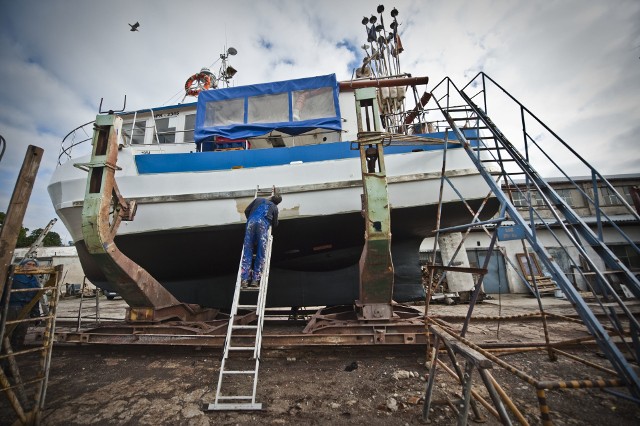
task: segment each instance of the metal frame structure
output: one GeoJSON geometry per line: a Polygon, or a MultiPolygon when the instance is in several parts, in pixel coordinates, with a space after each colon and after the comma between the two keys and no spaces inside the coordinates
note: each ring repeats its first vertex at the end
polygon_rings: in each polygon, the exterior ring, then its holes
{"type": "MultiPolygon", "coordinates": [[[[566,390],[573,389],[599,388],[606,390],[613,388],[623,388],[627,386],[621,379],[615,378],[616,372],[560,349],[578,346],[582,351],[587,345],[596,344],[592,335],[566,341],[530,343],[519,345],[484,345],[473,342],[461,336],[459,331],[451,323],[440,318],[430,318],[429,330],[435,337],[434,347],[430,355],[430,367],[429,380],[435,380],[436,368],[440,367],[457,380],[462,386],[465,397],[460,402],[458,413],[458,424],[462,425],[467,424],[468,408],[473,409],[476,422],[482,420],[479,412],[468,397],[470,396],[486,408],[488,412],[505,424],[511,424],[511,418],[523,425],[529,424],[509,395],[490,374],[487,370],[495,365],[500,367],[533,387],[536,394],[542,425],[549,426],[553,424],[547,398],[547,391],[562,389],[566,390]],[[524,352],[541,351],[546,349],[553,351],[554,355],[559,355],[597,370],[598,374],[593,379],[584,377],[561,380],[547,380],[534,377],[545,373],[538,371],[531,373],[509,363],[499,356],[524,352]],[[493,406],[472,389],[472,373],[473,367],[477,368],[491,397],[493,406]],[[454,370],[448,367],[439,357],[439,346],[441,342],[449,357],[454,370]],[[463,373],[459,367],[457,355],[463,355],[467,368],[463,373]],[[602,373],[607,374],[614,378],[602,379],[602,373]],[[503,403],[508,407],[508,412],[504,411],[503,403]],[[500,399],[494,396],[496,392],[500,399]]],[[[423,419],[428,419],[429,407],[432,403],[432,384],[427,383],[425,394],[425,404],[423,408],[423,419]]],[[[526,316],[519,315],[509,318],[483,318],[480,320],[523,320],[526,316]]],[[[555,320],[573,322],[583,326],[583,322],[560,316],[549,316],[555,320]]],[[[536,315],[528,315],[526,319],[536,320],[536,315]]]]}
{"type": "MultiPolygon", "coordinates": [[[[618,259],[604,241],[603,227],[607,226],[639,253],[638,247],[602,209],[598,197],[598,188],[603,187],[615,194],[633,218],[638,221],[640,217],[604,177],[508,92],[485,74],[481,73],[460,90],[449,78],[443,79],[431,92],[437,107],[428,112],[441,113],[443,118],[437,125],[454,133],[490,188],[489,196],[496,197],[502,206],[497,219],[483,222],[477,220],[479,212],[470,211],[473,217],[468,225],[445,229],[438,228],[436,233],[465,230],[467,234],[471,228],[492,229],[489,250],[485,264],[485,269],[497,239],[521,239],[526,256],[530,248],[535,253],[557,286],[563,291],[597,345],[614,368],[606,371],[617,375],[618,379],[595,381],[575,381],[555,383],[537,380],[497,359],[489,358],[536,387],[540,403],[541,417],[544,424],[550,424],[544,389],[594,387],[627,387],[628,394],[613,393],[640,403],[640,381],[637,374],[625,357],[624,351],[638,363],[640,355],[639,323],[624,301],[627,288],[636,297],[640,297],[640,284],[637,277],[618,259]],[[593,231],[531,165],[541,159],[548,160],[556,171],[566,178],[567,183],[578,189],[596,212],[597,232],[593,231]],[[596,277],[595,285],[590,288],[601,311],[598,316],[588,305],[566,275],[544,247],[537,234],[537,229],[546,229],[571,260],[572,265],[584,279],[588,275],[596,277]],[[514,103],[522,121],[523,148],[517,148],[487,115],[490,104],[489,92],[504,94],[512,107],[514,103]],[[593,195],[586,194],[560,166],[550,152],[562,148],[571,155],[571,159],[583,164],[589,171],[593,182],[593,195]],[[521,197],[527,200],[528,219],[524,218],[513,203],[512,191],[520,191],[521,197]],[[524,178],[526,190],[522,191],[514,179],[515,175],[524,178]],[[545,136],[533,132],[532,128],[546,131],[545,136]],[[545,208],[552,218],[548,220],[540,209],[545,208]],[[540,198],[534,201],[531,192],[536,190],[540,198]],[[482,106],[477,106],[473,99],[482,98],[482,106]],[[617,281],[607,279],[613,274],[618,277],[617,281]],[[586,262],[589,271],[583,271],[581,267],[586,262]],[[569,253],[573,250],[578,253],[577,259],[569,253]],[[608,325],[602,325],[600,318],[608,321],[608,325]],[[504,226],[508,221],[513,224],[509,227],[504,226]]],[[[446,329],[450,334],[472,349],[479,349],[464,338],[482,282],[482,273],[472,295],[468,312],[461,330],[446,329]]],[[[545,346],[552,361],[558,354],[568,355],[555,349],[551,343],[536,279],[532,276],[533,292],[537,298],[545,336],[545,346]]],[[[454,187],[445,176],[446,164],[446,148],[445,144],[441,189],[445,182],[454,187]]],[[[447,325],[428,315],[428,297],[426,315],[428,324],[447,325]]],[[[451,270],[450,265],[439,268],[446,270],[451,270]]],[[[458,374],[461,380],[469,375],[458,374]]],[[[464,237],[458,249],[463,249],[464,237]]],[[[437,351],[437,347],[432,350],[432,357],[437,351]]],[[[432,265],[432,273],[437,267],[432,265]]]]}
{"type": "Polygon", "coordinates": [[[61,265],[53,267],[30,269],[28,273],[36,275],[48,274],[49,278],[42,288],[32,289],[12,289],[13,276],[24,272],[20,267],[11,267],[6,282],[5,290],[3,294],[0,325],[0,342],[2,342],[0,353],[0,360],[6,361],[8,368],[6,372],[0,368],[0,388],[5,394],[16,417],[16,424],[39,424],[44,409],[56,323],[56,310],[58,302],[63,269],[61,265]],[[10,337],[19,324],[35,325],[39,321],[44,321],[44,331],[37,347],[21,348],[12,348],[10,337]],[[18,313],[16,318],[8,319],[10,295],[18,292],[36,292],[31,301],[18,313]],[[43,316],[33,318],[29,315],[33,307],[39,303],[46,291],[51,293],[48,299],[48,313],[43,316]],[[37,362],[38,366],[35,370],[31,367],[37,362]],[[21,371],[26,371],[27,377],[23,377],[21,371]],[[39,354],[38,358],[34,359],[33,354],[39,354]]]}

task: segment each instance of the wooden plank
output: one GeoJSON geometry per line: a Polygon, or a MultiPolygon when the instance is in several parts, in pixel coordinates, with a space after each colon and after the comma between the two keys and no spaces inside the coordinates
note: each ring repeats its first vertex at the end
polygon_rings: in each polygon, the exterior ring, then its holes
{"type": "Polygon", "coordinates": [[[42,148],[31,145],[28,145],[27,149],[21,169],[17,178],[13,193],[7,210],[5,220],[0,233],[0,295],[4,290],[7,274],[15,249],[35,180],[44,151],[42,148]]]}

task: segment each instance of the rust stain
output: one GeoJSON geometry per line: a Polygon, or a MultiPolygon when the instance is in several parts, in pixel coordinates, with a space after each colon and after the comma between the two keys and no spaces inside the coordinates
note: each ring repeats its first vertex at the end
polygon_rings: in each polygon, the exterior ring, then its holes
{"type": "Polygon", "coordinates": [[[298,205],[299,206],[294,206],[290,208],[280,208],[279,211],[279,218],[292,217],[300,216],[300,206],[298,205]]]}
{"type": "MultiPolygon", "coordinates": [[[[297,206],[287,207],[288,208],[279,207],[279,218],[291,217],[295,217],[300,216],[300,207],[298,204],[297,206]]],[[[240,199],[235,199],[237,212],[241,215],[242,219],[244,219],[244,212],[247,207],[253,200],[253,198],[238,198],[240,199]]]]}
{"type": "Polygon", "coordinates": [[[253,198],[237,198],[235,199],[236,205],[236,209],[237,211],[242,217],[244,220],[244,212],[247,207],[253,200],[253,198]]]}

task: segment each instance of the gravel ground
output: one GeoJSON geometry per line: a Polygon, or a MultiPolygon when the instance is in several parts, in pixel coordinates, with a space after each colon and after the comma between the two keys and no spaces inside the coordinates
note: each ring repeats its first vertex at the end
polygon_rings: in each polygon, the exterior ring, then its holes
{"type": "MultiPolygon", "coordinates": [[[[70,346],[56,345],[53,354],[42,425],[142,425],[146,424],[197,425],[290,424],[316,425],[335,424],[402,425],[422,424],[421,416],[426,382],[429,370],[425,367],[426,351],[425,346],[383,347],[326,347],[263,351],[257,400],[263,404],[263,410],[248,412],[211,412],[204,409],[214,398],[222,350],[209,348],[121,346],[70,346]]],[[[547,395],[552,421],[556,424],[595,424],[637,425],[640,421],[639,405],[596,389],[549,391],[547,395]]],[[[541,342],[544,336],[539,320],[487,321],[479,318],[525,313],[536,307],[535,299],[518,297],[489,300],[477,306],[468,336],[474,342],[487,344],[541,342]]],[[[553,363],[544,352],[536,351],[501,355],[502,359],[540,380],[590,379],[610,376],[603,372],[563,357],[553,363]]],[[[493,366],[492,374],[530,424],[542,424],[534,388],[498,366],[493,366]]],[[[456,424],[455,404],[450,402],[460,398],[461,386],[442,369],[438,367],[430,417],[432,424],[456,424]]],[[[550,322],[550,332],[553,341],[585,336],[586,332],[581,326],[563,322],[550,322]]],[[[468,307],[464,305],[433,305],[429,310],[458,327],[468,307]]],[[[607,362],[594,346],[572,347],[569,351],[593,363],[606,366],[607,362]]],[[[568,302],[557,299],[544,299],[549,311],[569,314],[572,310],[568,302]]],[[[0,398],[0,425],[11,424],[15,418],[5,398],[0,398]]],[[[488,396],[479,376],[474,373],[474,388],[481,395],[488,396]]],[[[105,316],[108,309],[122,309],[116,301],[101,301],[105,316]]],[[[481,406],[480,413],[489,425],[500,424],[481,406]]],[[[452,367],[444,353],[439,357],[452,367]]]]}

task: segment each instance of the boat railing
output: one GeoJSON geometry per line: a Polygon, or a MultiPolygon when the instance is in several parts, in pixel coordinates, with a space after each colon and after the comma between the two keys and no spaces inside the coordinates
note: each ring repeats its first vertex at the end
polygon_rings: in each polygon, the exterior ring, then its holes
{"type": "MultiPolygon", "coordinates": [[[[144,129],[145,133],[148,129],[152,129],[154,135],[151,142],[151,145],[167,145],[172,144],[176,145],[193,144],[194,140],[179,142],[175,142],[175,136],[180,133],[186,133],[193,132],[193,129],[163,131],[157,131],[156,126],[146,126],[138,129],[144,129]]],[[[122,138],[123,146],[127,147],[136,145],[140,146],[146,144],[140,143],[133,143],[131,142],[133,134],[123,127],[122,134],[122,138]]]]}
{"type": "MultiPolygon", "coordinates": [[[[140,136],[144,137],[147,131],[153,131],[153,136],[150,145],[180,145],[193,144],[194,140],[179,142],[175,142],[176,136],[181,133],[192,133],[195,129],[181,129],[162,131],[158,131],[153,111],[150,108],[153,124],[149,126],[139,127],[135,127],[136,120],[138,112],[134,113],[132,122],[124,124],[122,130],[122,145],[127,147],[136,145],[141,146],[145,143],[132,143],[132,140],[136,134],[136,131],[142,132],[140,136]]],[[[72,130],[63,138],[58,158],[58,165],[62,165],[72,158],[77,151],[77,147],[93,139],[93,126],[95,119],[79,126],[72,130]]],[[[82,155],[90,153],[88,149],[87,152],[83,152],[82,155]]]]}
{"type": "Polygon", "coordinates": [[[93,134],[93,130],[92,126],[95,120],[93,120],[77,127],[68,133],[63,139],[61,145],[61,149],[58,158],[58,165],[62,165],[67,161],[72,158],[72,152],[74,148],[88,141],[92,140],[93,134]],[[92,128],[87,129],[88,125],[92,128]]]}

